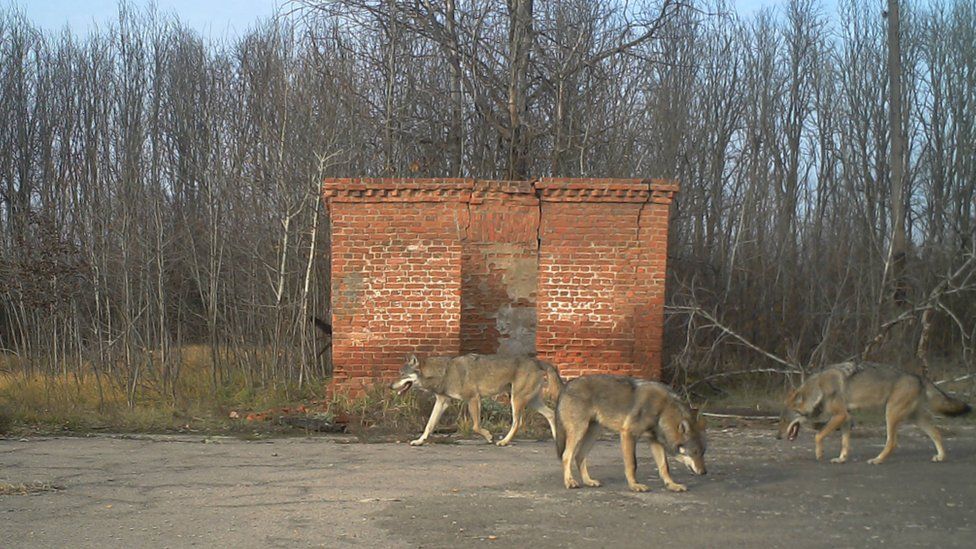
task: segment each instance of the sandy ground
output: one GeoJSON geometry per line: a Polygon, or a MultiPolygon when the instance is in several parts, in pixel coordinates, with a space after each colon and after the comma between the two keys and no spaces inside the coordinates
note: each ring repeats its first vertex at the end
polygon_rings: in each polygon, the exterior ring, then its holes
{"type": "MultiPolygon", "coordinates": [[[[603,488],[564,489],[551,441],[520,441],[506,449],[467,440],[416,448],[403,444],[356,444],[342,438],[293,438],[254,442],[223,438],[159,437],[32,438],[0,440],[0,483],[49,483],[58,489],[33,494],[0,496],[0,547],[438,547],[489,544],[524,547],[594,546],[733,547],[916,546],[973,547],[976,543],[976,427],[949,423],[947,463],[930,464],[931,445],[915,428],[902,429],[901,446],[881,467],[865,464],[884,444],[880,428],[863,431],[853,439],[853,462],[842,466],[814,462],[809,430],[797,442],[775,441],[771,428],[710,429],[707,477],[696,477],[675,465],[675,478],[690,487],[686,494],[664,492],[646,444],[640,445],[638,476],[652,485],[652,492],[638,494],[627,491],[617,441],[600,440],[591,455],[591,473],[604,482],[603,488]]],[[[833,439],[827,453],[836,453],[839,442],[833,439]]]]}

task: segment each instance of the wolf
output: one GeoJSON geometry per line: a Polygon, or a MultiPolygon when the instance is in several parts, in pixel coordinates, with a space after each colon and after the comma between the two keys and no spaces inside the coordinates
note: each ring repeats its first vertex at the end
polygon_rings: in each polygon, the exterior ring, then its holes
{"type": "Polygon", "coordinates": [[[652,454],[656,462],[660,476],[668,490],[677,492],[686,491],[686,486],[675,482],[670,474],[666,452],[670,451],[695,474],[706,475],[704,458],[706,447],[704,422],[666,386],[660,383],[619,376],[602,374],[579,377],[565,384],[557,401],[556,414],[556,452],[562,463],[565,488],[579,488],[571,467],[575,461],[584,485],[597,487],[602,484],[588,474],[586,455],[604,427],[619,433],[628,485],[631,490],[639,492],[648,491],[649,487],[636,481],[636,439],[645,433],[650,434],[652,454]]]}
{"type": "Polygon", "coordinates": [[[778,438],[796,439],[801,425],[819,420],[826,420],[826,424],[815,435],[815,454],[818,461],[823,459],[823,440],[836,429],[841,429],[841,451],[838,457],[831,459],[831,463],[844,463],[848,460],[853,422],[850,412],[857,409],[884,408],[886,421],[887,441],[881,452],[867,463],[880,464],[885,461],[897,445],[897,429],[904,420],[912,420],[934,443],[937,452],[931,461],[940,462],[946,458],[941,433],[932,421],[933,414],[948,416],[960,416],[972,411],[968,404],[950,396],[924,377],[882,364],[866,362],[845,362],[830,366],[810,377],[797,389],[788,394],[780,421],[778,438]]]}
{"type": "Polygon", "coordinates": [[[508,445],[522,424],[522,412],[527,407],[538,412],[546,418],[555,437],[554,411],[543,402],[542,393],[544,382],[548,383],[553,399],[557,396],[563,383],[558,371],[552,364],[533,357],[520,356],[468,354],[460,356],[442,356],[420,359],[410,354],[401,370],[399,379],[391,384],[390,388],[402,394],[415,385],[434,394],[436,400],[423,434],[409,444],[416,446],[424,444],[436,426],[451,398],[467,402],[473,425],[473,431],[485,438],[489,444],[493,441],[492,434],[480,425],[481,396],[491,397],[505,393],[509,394],[512,410],[512,425],[506,436],[497,442],[498,447],[508,445]]]}

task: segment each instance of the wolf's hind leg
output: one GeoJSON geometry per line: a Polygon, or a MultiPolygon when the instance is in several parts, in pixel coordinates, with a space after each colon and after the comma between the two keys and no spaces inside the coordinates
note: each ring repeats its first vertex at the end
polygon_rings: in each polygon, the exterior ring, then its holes
{"type": "Polygon", "coordinates": [[[871,464],[880,464],[884,462],[891,453],[897,446],[897,430],[900,424],[912,411],[913,406],[911,401],[906,402],[890,399],[886,407],[885,413],[886,419],[886,443],[879,455],[867,461],[871,464]]]}
{"type": "Polygon", "coordinates": [[[601,482],[593,478],[589,475],[586,457],[602,430],[598,423],[593,422],[589,426],[582,440],[577,454],[574,458],[579,469],[583,484],[592,487],[597,487],[601,486],[601,482]]]}
{"type": "Polygon", "coordinates": [[[918,427],[929,436],[936,448],[937,454],[930,459],[934,462],[942,462],[945,458],[945,451],[940,430],[933,423],[929,414],[923,414],[916,422],[918,427]]]}
{"type": "Polygon", "coordinates": [[[480,396],[476,395],[468,400],[468,409],[472,419],[472,431],[486,439],[488,443],[492,443],[492,436],[489,431],[481,427],[480,418],[481,404],[481,400],[480,396]]]}
{"type": "Polygon", "coordinates": [[[579,484],[575,479],[573,475],[572,466],[575,460],[575,456],[581,445],[580,443],[586,432],[582,432],[577,422],[567,422],[563,421],[563,426],[565,430],[565,446],[561,457],[563,468],[564,484],[567,489],[579,488],[579,484]]]}
{"type": "Polygon", "coordinates": [[[541,397],[541,393],[537,393],[528,404],[528,408],[529,408],[539,413],[545,417],[549,424],[553,438],[554,440],[556,436],[555,417],[555,412],[543,402],[541,397]]]}
{"type": "Polygon", "coordinates": [[[867,461],[871,464],[882,464],[890,454],[897,446],[897,429],[905,419],[911,417],[915,414],[922,388],[920,383],[914,378],[906,378],[897,383],[885,407],[886,429],[887,440],[884,449],[874,458],[867,461]]]}
{"type": "Polygon", "coordinates": [[[496,444],[499,446],[505,446],[509,444],[521,426],[523,420],[522,413],[525,406],[525,403],[522,398],[516,394],[514,389],[511,396],[512,418],[512,422],[511,429],[505,437],[496,444]]]}

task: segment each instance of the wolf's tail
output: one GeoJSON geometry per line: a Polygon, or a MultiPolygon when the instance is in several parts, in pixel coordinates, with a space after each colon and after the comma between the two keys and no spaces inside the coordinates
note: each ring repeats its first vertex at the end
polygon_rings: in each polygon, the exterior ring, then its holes
{"type": "Polygon", "coordinates": [[[926,380],[926,396],[932,410],[938,414],[951,417],[964,415],[970,412],[973,408],[968,404],[951,396],[946,393],[933,383],[926,380]]]}
{"type": "Polygon", "coordinates": [[[558,459],[561,460],[566,446],[566,431],[560,416],[558,402],[555,411],[555,432],[556,454],[558,459]]]}
{"type": "Polygon", "coordinates": [[[547,377],[549,398],[553,400],[557,400],[561,392],[564,385],[564,382],[555,366],[548,362],[540,360],[538,361],[543,367],[547,377]]]}

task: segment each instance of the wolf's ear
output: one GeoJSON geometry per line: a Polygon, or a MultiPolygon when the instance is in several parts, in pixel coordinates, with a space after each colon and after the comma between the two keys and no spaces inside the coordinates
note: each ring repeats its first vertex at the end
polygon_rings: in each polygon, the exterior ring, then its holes
{"type": "Polygon", "coordinates": [[[706,427],[706,421],[703,415],[699,412],[695,420],[697,431],[701,432],[705,431],[706,427]]]}
{"type": "Polygon", "coordinates": [[[706,400],[700,407],[696,408],[691,408],[690,410],[694,421],[699,422],[703,421],[703,417],[704,411],[707,407],[709,403],[706,400]]]}
{"type": "Polygon", "coordinates": [[[690,422],[686,419],[684,419],[679,423],[678,430],[681,435],[686,435],[691,429],[690,422]]]}
{"type": "Polygon", "coordinates": [[[406,365],[412,367],[418,367],[419,363],[418,359],[413,353],[406,355],[405,362],[406,365]]]}

